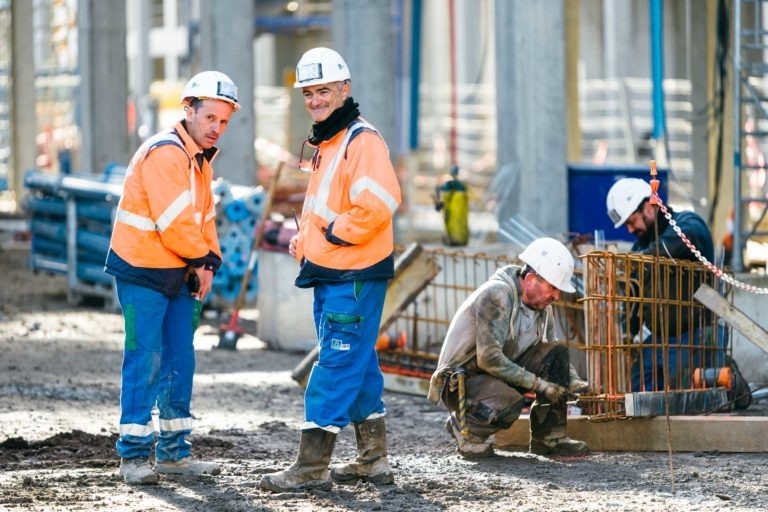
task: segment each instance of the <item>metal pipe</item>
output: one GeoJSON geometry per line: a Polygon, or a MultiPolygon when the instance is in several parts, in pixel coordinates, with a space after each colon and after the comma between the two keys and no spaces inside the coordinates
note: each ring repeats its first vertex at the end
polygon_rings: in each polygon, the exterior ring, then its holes
{"type": "Polygon", "coordinates": [[[733,137],[734,151],[733,166],[734,192],[733,204],[734,212],[733,243],[732,266],[736,272],[744,271],[742,245],[742,213],[741,190],[741,147],[742,143],[741,136],[741,20],[741,1],[733,2],[734,14],[733,83],[733,137]]]}

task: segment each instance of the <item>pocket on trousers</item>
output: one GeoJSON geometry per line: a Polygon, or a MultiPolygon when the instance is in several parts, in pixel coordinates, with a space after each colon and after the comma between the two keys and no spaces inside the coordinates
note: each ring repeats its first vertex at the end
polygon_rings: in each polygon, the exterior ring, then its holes
{"type": "Polygon", "coordinates": [[[124,350],[129,351],[136,350],[137,346],[136,328],[135,321],[135,309],[133,304],[128,304],[123,308],[123,312],[125,327],[125,333],[124,350]]]}
{"type": "Polygon", "coordinates": [[[359,315],[350,315],[338,313],[326,313],[323,320],[323,337],[320,343],[319,364],[326,367],[336,367],[349,365],[357,357],[362,320],[359,315]]]}
{"type": "Polygon", "coordinates": [[[198,327],[202,309],[203,305],[202,301],[198,300],[194,300],[193,306],[192,319],[192,329],[193,335],[198,327]]]}

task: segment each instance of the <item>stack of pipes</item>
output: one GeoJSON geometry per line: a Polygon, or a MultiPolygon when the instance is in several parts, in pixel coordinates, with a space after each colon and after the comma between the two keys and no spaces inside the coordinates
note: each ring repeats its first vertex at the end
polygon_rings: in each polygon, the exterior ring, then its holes
{"type": "MultiPolygon", "coordinates": [[[[125,168],[111,165],[103,175],[84,174],[56,175],[32,169],[26,173],[24,183],[29,192],[24,205],[30,219],[31,243],[30,266],[32,270],[68,275],[71,289],[88,296],[89,287],[94,287],[95,295],[104,297],[104,288],[112,288],[113,280],[103,269],[110,243],[114,215],[122,190],[125,168]]],[[[217,213],[216,220],[223,260],[223,264],[216,275],[208,302],[218,308],[236,301],[242,279],[246,271],[258,220],[261,216],[265,195],[263,187],[235,186],[219,178],[213,187],[217,213]]],[[[253,301],[258,291],[257,273],[255,267],[245,297],[246,302],[253,301]]]]}
{"type": "Polygon", "coordinates": [[[111,278],[102,271],[110,241],[113,213],[120,196],[125,167],[111,166],[103,175],[55,175],[35,170],[28,171],[25,175],[24,183],[29,192],[24,207],[30,216],[31,246],[30,265],[33,270],[67,274],[71,266],[77,279],[88,285],[111,286],[111,278]]]}

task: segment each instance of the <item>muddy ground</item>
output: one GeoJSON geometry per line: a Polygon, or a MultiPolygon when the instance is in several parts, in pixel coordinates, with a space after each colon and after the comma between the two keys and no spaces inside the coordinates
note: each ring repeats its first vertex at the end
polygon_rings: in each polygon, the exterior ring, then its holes
{"type": "MultiPolygon", "coordinates": [[[[164,478],[158,486],[136,487],[124,485],[116,473],[118,462],[114,452],[117,428],[122,334],[121,315],[104,310],[98,302],[73,306],[66,302],[66,284],[62,276],[34,275],[25,269],[27,246],[15,243],[0,250],[0,446],[0,510],[18,511],[99,510],[119,511],[382,510],[442,510],[547,511],[620,510],[627,511],[768,510],[768,454],[680,453],[672,455],[672,470],[666,453],[595,453],[588,457],[552,460],[519,452],[499,452],[496,457],[474,463],[458,458],[442,426],[446,414],[421,397],[387,392],[390,459],[396,474],[395,486],[337,486],[330,492],[266,494],[257,489],[261,475],[288,466],[295,454],[298,427],[302,421],[302,391],[289,377],[302,355],[269,350],[254,336],[243,337],[236,353],[211,349],[218,340],[215,320],[201,326],[196,338],[197,364],[193,412],[198,422],[193,439],[195,455],[221,462],[223,474],[200,479],[164,478]]],[[[337,462],[354,456],[354,433],[346,428],[340,435],[333,461],[337,462]]]]}

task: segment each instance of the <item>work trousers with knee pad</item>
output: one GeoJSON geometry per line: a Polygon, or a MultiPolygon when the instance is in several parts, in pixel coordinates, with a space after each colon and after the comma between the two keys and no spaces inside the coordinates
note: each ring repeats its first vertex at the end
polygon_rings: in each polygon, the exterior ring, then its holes
{"type": "MultiPolygon", "coordinates": [[[[509,428],[521,413],[524,403],[524,393],[529,391],[524,388],[514,387],[488,374],[482,373],[467,376],[465,385],[466,401],[465,422],[470,433],[484,439],[498,431],[509,428]]],[[[568,348],[562,344],[540,343],[531,347],[513,362],[546,380],[568,387],[569,359],[568,348]]],[[[565,436],[567,416],[566,397],[557,404],[550,404],[545,397],[538,395],[531,408],[530,421],[532,438],[541,439],[551,439],[565,436]]],[[[458,391],[449,389],[447,385],[443,392],[443,401],[453,416],[458,420],[458,391]]]]}

